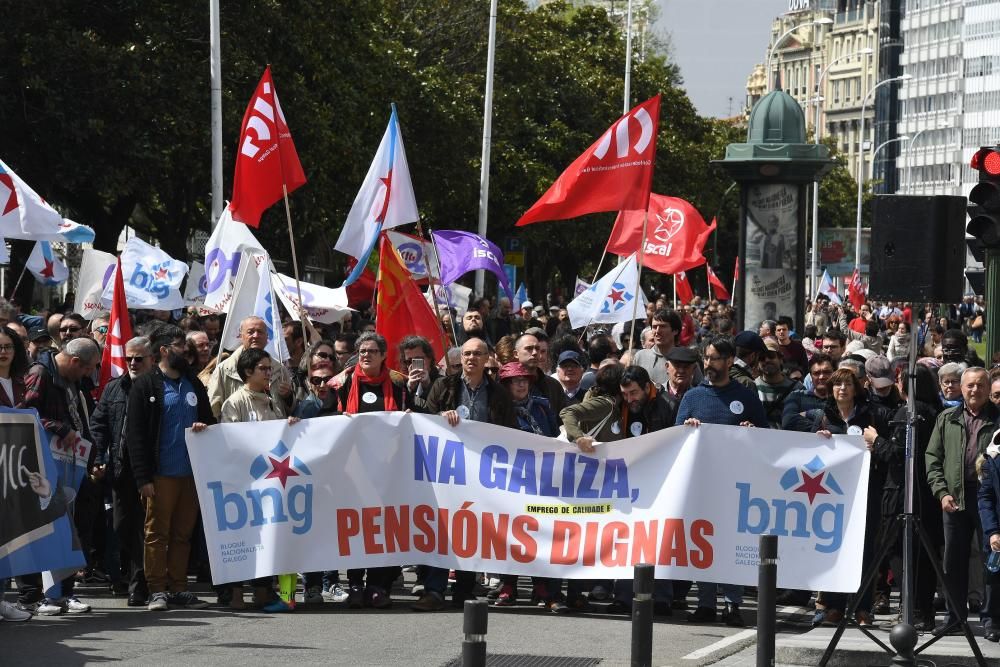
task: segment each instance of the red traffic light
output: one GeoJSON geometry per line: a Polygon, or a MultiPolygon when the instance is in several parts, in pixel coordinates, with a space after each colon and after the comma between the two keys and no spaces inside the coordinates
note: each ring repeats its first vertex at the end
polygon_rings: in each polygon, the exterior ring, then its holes
{"type": "Polygon", "coordinates": [[[1000,152],[994,149],[988,148],[982,148],[974,154],[971,161],[971,167],[992,176],[1000,176],[1000,152]]]}

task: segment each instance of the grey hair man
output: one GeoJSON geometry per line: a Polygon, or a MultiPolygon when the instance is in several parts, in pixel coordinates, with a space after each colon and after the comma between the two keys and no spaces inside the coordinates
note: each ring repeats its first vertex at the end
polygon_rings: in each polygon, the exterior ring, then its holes
{"type": "MultiPolygon", "coordinates": [[[[250,316],[241,321],[239,333],[241,345],[213,371],[208,388],[208,393],[213,413],[217,418],[226,399],[243,386],[243,381],[237,372],[236,366],[241,352],[245,349],[264,349],[268,342],[267,326],[263,319],[255,316],[250,316]]],[[[271,393],[272,398],[284,407],[287,415],[292,412],[294,404],[291,373],[285,365],[272,358],[271,393]]]]}

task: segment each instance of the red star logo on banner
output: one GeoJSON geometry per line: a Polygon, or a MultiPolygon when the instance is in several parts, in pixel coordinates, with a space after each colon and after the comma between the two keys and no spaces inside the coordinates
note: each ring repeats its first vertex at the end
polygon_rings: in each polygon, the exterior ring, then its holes
{"type": "Polygon", "coordinates": [[[803,483],[793,491],[797,492],[803,492],[808,495],[809,503],[812,504],[816,496],[820,494],[827,494],[831,493],[822,485],[822,480],[825,474],[825,470],[814,477],[803,471],[802,474],[803,483]]]}
{"type": "Polygon", "coordinates": [[[39,272],[41,276],[51,279],[54,277],[54,270],[53,261],[45,259],[43,259],[44,264],[44,268],[39,272]]]}
{"type": "Polygon", "coordinates": [[[13,181],[10,175],[5,173],[0,173],[0,182],[7,187],[10,191],[8,199],[0,215],[5,215],[16,209],[18,206],[18,202],[17,193],[14,187],[13,181]]]}
{"type": "Polygon", "coordinates": [[[167,277],[169,272],[164,267],[160,267],[155,273],[156,278],[163,279],[167,277]]]}
{"type": "Polygon", "coordinates": [[[291,468],[290,457],[287,457],[279,461],[272,457],[268,457],[273,470],[266,475],[266,479],[278,478],[284,488],[287,482],[287,478],[293,476],[299,476],[298,472],[291,468]]]}
{"type": "Polygon", "coordinates": [[[625,301],[624,297],[625,289],[620,290],[612,289],[609,294],[609,298],[613,305],[625,301]]]}

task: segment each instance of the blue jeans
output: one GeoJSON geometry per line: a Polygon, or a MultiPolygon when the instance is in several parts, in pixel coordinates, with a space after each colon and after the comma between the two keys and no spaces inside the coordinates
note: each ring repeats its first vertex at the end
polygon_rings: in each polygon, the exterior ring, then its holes
{"type": "Polygon", "coordinates": [[[716,610],[717,587],[721,586],[725,603],[738,605],[742,604],[743,598],[743,586],[731,584],[717,584],[713,582],[706,582],[698,581],[698,606],[716,610]]]}

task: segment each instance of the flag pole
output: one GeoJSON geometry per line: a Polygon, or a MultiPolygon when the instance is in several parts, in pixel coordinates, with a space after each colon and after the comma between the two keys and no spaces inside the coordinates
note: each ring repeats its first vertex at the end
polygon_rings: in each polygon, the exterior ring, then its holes
{"type": "Polygon", "coordinates": [[[734,267],[733,286],[730,296],[730,305],[735,305],[735,302],[737,278],[739,274],[739,256],[737,256],[735,261],[736,261],[735,267],[734,267]]]}
{"type": "Polygon", "coordinates": [[[12,299],[14,298],[17,292],[19,286],[27,270],[27,260],[24,266],[14,287],[9,298],[12,299]]]}
{"type": "MultiPolygon", "coordinates": [[[[428,237],[434,250],[435,258],[437,260],[438,276],[441,274],[440,255],[438,251],[432,229],[428,227],[428,237]]],[[[453,306],[449,295],[448,305],[449,319],[451,326],[454,344],[458,345],[457,331],[454,319],[454,315],[451,311],[453,306]]],[[[430,290],[433,296],[434,290],[433,276],[431,276],[429,271],[428,281],[430,290]]]]}
{"type": "Polygon", "coordinates": [[[284,175],[282,172],[282,184],[283,198],[291,250],[292,261],[297,294],[298,298],[298,306],[300,313],[300,323],[302,327],[303,337],[308,340],[308,333],[303,320],[306,317],[300,284],[299,270],[298,266],[296,248],[293,233],[288,196],[287,186],[284,180],[284,175]]]}
{"type": "MultiPolygon", "coordinates": [[[[480,237],[487,238],[490,166],[493,104],[494,69],[496,46],[496,31],[498,7],[498,0],[491,0],[488,33],[487,66],[484,96],[484,114],[481,159],[480,192],[478,226],[477,230],[480,237]]],[[[476,271],[475,278],[475,294],[478,299],[483,296],[485,285],[485,271],[481,269],[476,271]]]]}
{"type": "MultiPolygon", "coordinates": [[[[433,280],[433,276],[428,255],[423,249],[423,245],[421,242],[424,263],[427,273],[429,290],[431,294],[432,302],[437,321],[441,330],[443,336],[447,341],[447,335],[440,321],[440,313],[433,280]]],[[[416,224],[416,230],[422,241],[424,235],[421,222],[418,220],[416,224]]]]}
{"type": "MultiPolygon", "coordinates": [[[[590,319],[583,329],[583,332],[578,340],[578,344],[581,342],[589,327],[593,325],[594,323],[595,316],[592,314],[590,319]]],[[[618,273],[612,281],[613,282],[618,279],[626,267],[627,258],[618,264],[618,273]]],[[[632,310],[634,315],[635,306],[632,310]]],[[[596,281],[596,274],[595,276],[595,283],[596,281]]],[[[608,276],[611,272],[610,270],[608,276]]]]}
{"type": "Polygon", "coordinates": [[[648,216],[648,201],[644,213],[640,250],[638,260],[638,267],[636,285],[637,293],[633,305],[632,319],[630,327],[630,349],[634,349],[634,336],[635,322],[638,303],[638,297],[642,290],[641,283],[641,276],[644,264],[645,245],[648,216]]]}
{"type": "Polygon", "coordinates": [[[672,275],[673,279],[673,308],[676,312],[677,306],[677,275],[676,273],[672,275]]]}

